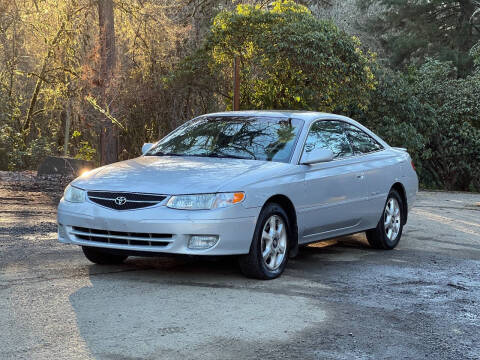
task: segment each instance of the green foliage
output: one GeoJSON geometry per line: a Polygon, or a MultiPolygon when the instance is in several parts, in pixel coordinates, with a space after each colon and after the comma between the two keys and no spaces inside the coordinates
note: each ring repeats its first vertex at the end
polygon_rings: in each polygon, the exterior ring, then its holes
{"type": "MultiPolygon", "coordinates": [[[[107,87],[99,77],[98,4],[89,0],[66,1],[46,0],[39,2],[4,2],[0,16],[0,147],[6,148],[11,170],[34,169],[45,155],[62,155],[67,122],[70,130],[68,152],[79,159],[96,160],[101,128],[107,121],[116,123],[122,159],[139,155],[142,143],[159,139],[185,121],[197,115],[232,108],[233,58],[239,59],[241,71],[241,108],[317,110],[349,114],[382,135],[392,145],[408,148],[414,159],[423,186],[448,189],[480,190],[479,152],[480,106],[480,9],[477,0],[358,0],[365,8],[373,4],[370,32],[366,38],[374,37],[384,46],[386,58],[378,62],[391,64],[395,70],[378,67],[374,55],[363,50],[359,40],[341,30],[331,22],[317,19],[307,8],[292,1],[279,0],[267,5],[259,1],[249,1],[263,6],[241,5],[234,8],[236,2],[203,1],[199,3],[184,0],[173,2],[165,0],[115,1],[115,43],[117,50],[117,66],[107,87]]],[[[338,20],[338,16],[331,7],[332,18],[338,20]]]]}
{"type": "Polygon", "coordinates": [[[35,168],[37,164],[40,164],[42,160],[46,157],[50,155],[55,155],[58,153],[57,148],[55,142],[51,141],[49,137],[44,136],[35,139],[31,141],[26,149],[25,154],[25,160],[27,168],[35,168]]]}
{"type": "Polygon", "coordinates": [[[470,55],[473,59],[474,65],[476,66],[477,70],[480,70],[480,39],[472,48],[470,52],[470,55]]]}
{"type": "Polygon", "coordinates": [[[120,144],[125,147],[118,150],[130,157],[139,154],[142,142],[156,140],[187,119],[201,112],[199,103],[190,92],[165,86],[162,78],[168,75],[176,63],[190,51],[191,21],[184,21],[190,14],[192,6],[186,1],[171,2],[166,0],[128,1],[114,1],[115,37],[117,66],[114,70],[114,75],[108,85],[101,77],[99,62],[102,55],[99,44],[98,2],[87,0],[64,1],[45,0],[33,2],[2,1],[0,16],[0,127],[6,143],[0,145],[8,149],[11,169],[35,168],[39,165],[28,159],[34,148],[42,154],[35,139],[44,138],[45,143],[52,144],[50,152],[55,155],[62,155],[65,138],[65,130],[68,118],[70,133],[67,138],[76,130],[81,132],[82,138],[70,142],[68,149],[70,154],[84,158],[96,158],[94,148],[99,147],[101,125],[106,121],[113,121],[119,128],[120,144]]]}
{"type": "Polygon", "coordinates": [[[0,146],[7,150],[8,157],[9,169],[14,170],[18,168],[24,168],[23,157],[22,159],[23,151],[23,143],[22,138],[19,133],[16,133],[14,129],[9,125],[4,123],[3,125],[0,125],[0,146]]]}
{"type": "Polygon", "coordinates": [[[72,135],[72,142],[73,142],[76,149],[76,153],[75,158],[78,159],[86,160],[91,161],[95,159],[96,154],[96,150],[91,146],[87,140],[81,140],[82,135],[79,131],[75,130],[72,135]]]}
{"type": "Polygon", "coordinates": [[[6,147],[8,154],[9,170],[30,169],[35,169],[44,158],[49,155],[53,155],[57,153],[57,148],[55,143],[51,141],[49,137],[39,137],[31,141],[27,146],[23,140],[23,137],[21,133],[17,132],[10,126],[5,124],[0,126],[0,147],[6,147]]]}
{"type": "Polygon", "coordinates": [[[429,59],[421,68],[411,67],[407,73],[395,72],[385,70],[378,75],[379,84],[372,97],[371,105],[367,111],[356,115],[361,122],[374,129],[391,145],[408,148],[415,162],[421,183],[424,187],[441,188],[452,190],[480,191],[480,104],[478,100],[478,90],[480,86],[480,75],[476,73],[463,79],[455,79],[455,70],[452,64],[429,59]]]}
{"type": "Polygon", "coordinates": [[[378,34],[389,56],[389,62],[398,69],[413,62],[419,64],[423,63],[427,56],[435,57],[443,61],[452,61],[458,69],[460,76],[465,76],[471,73],[473,63],[469,51],[476,42],[480,40],[480,14],[478,10],[480,6],[477,0],[433,0],[429,1],[417,0],[357,0],[361,7],[366,8],[373,4],[379,6],[384,11],[380,14],[375,14],[370,20],[369,30],[378,34]]]}
{"type": "Polygon", "coordinates": [[[228,109],[231,105],[232,91],[232,65],[234,57],[238,57],[241,68],[241,109],[303,109],[327,111],[343,111],[349,107],[362,108],[367,106],[370,92],[376,85],[371,69],[374,62],[372,54],[365,55],[360,48],[359,40],[348,35],[331,22],[316,19],[307,8],[289,0],[271,3],[270,11],[257,6],[240,5],[233,11],[222,11],[215,18],[203,48],[185,62],[179,71],[182,76],[188,75],[194,81],[207,78],[214,78],[217,86],[210,91],[217,96],[223,96],[228,109]]]}

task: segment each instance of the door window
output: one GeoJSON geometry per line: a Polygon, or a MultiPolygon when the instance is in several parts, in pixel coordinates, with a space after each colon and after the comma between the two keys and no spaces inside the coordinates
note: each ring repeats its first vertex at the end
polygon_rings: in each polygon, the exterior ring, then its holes
{"type": "Polygon", "coordinates": [[[333,153],[335,158],[339,158],[351,156],[354,154],[351,146],[345,134],[343,126],[340,121],[316,121],[311,127],[305,143],[305,152],[309,152],[315,149],[325,148],[330,149],[333,153]]]}
{"type": "Polygon", "coordinates": [[[374,139],[369,135],[357,127],[349,123],[345,123],[345,130],[354,152],[357,154],[363,154],[371,152],[378,151],[383,149],[382,145],[380,144],[374,139]]]}

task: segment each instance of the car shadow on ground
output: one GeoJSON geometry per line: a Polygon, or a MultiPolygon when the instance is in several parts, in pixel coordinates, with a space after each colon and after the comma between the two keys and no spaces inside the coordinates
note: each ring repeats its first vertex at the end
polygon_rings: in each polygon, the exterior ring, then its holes
{"type": "MultiPolygon", "coordinates": [[[[236,358],[235,354],[230,354],[230,349],[242,343],[256,344],[257,340],[288,342],[292,334],[301,332],[325,321],[327,313],[309,297],[298,293],[296,285],[289,286],[293,280],[287,273],[275,281],[260,281],[246,278],[241,274],[235,257],[223,257],[210,259],[174,257],[143,258],[131,257],[122,266],[109,266],[89,265],[88,270],[90,283],[70,295],[69,300],[76,317],[78,331],[92,357],[97,358],[127,359],[190,358],[192,353],[204,353],[204,358],[236,358]]],[[[298,265],[312,263],[318,255],[336,256],[328,253],[332,248],[307,247],[300,250],[298,265]]],[[[337,252],[343,252],[344,245],[335,245],[337,252]]],[[[318,289],[325,290],[319,283],[318,289]]]]}
{"type": "MultiPolygon", "coordinates": [[[[232,276],[236,278],[245,279],[241,273],[238,265],[237,256],[214,256],[210,257],[200,256],[155,256],[153,257],[129,257],[123,265],[110,267],[92,265],[90,268],[93,272],[101,272],[108,268],[118,269],[126,271],[149,271],[169,276],[171,280],[177,276],[187,275],[195,277],[220,276],[232,276]]],[[[300,247],[298,255],[293,259],[289,259],[289,264],[294,262],[300,264],[303,262],[308,263],[317,261],[319,257],[330,257],[334,260],[336,255],[341,254],[360,251],[371,251],[377,253],[368,244],[363,234],[356,234],[328,240],[324,242],[313,243],[300,247]]],[[[288,264],[286,271],[288,276],[288,264]]]]}
{"type": "MultiPolygon", "coordinates": [[[[438,314],[439,309],[449,309],[451,317],[457,313],[460,306],[468,316],[475,316],[475,304],[468,302],[475,285],[474,278],[469,282],[464,277],[460,283],[446,270],[441,270],[436,263],[437,257],[427,249],[410,250],[407,245],[397,251],[380,251],[371,249],[366,242],[364,234],[337,238],[330,246],[315,244],[301,248],[298,257],[290,261],[283,276],[273,281],[260,281],[246,278],[241,274],[234,257],[209,259],[176,257],[130,258],[122,266],[107,266],[89,265],[87,283],[68,297],[75,314],[78,332],[91,357],[101,359],[147,359],[170,358],[174,359],[197,358],[212,359],[259,358],[288,358],[295,353],[299,359],[314,351],[321,351],[315,358],[335,359],[340,358],[355,358],[358,345],[365,355],[375,348],[381,358],[394,358],[398,350],[404,353],[406,358],[420,358],[442,344],[446,336],[437,329],[443,329],[450,320],[438,314]],[[387,330],[402,338],[400,346],[393,336],[388,346],[378,343],[368,334],[387,330]],[[424,340],[415,336],[420,328],[422,336],[432,343],[433,348],[425,347],[424,340]]],[[[474,263],[467,262],[462,265],[469,271],[475,267],[474,263]]],[[[465,324],[463,331],[473,330],[465,324]]]]}

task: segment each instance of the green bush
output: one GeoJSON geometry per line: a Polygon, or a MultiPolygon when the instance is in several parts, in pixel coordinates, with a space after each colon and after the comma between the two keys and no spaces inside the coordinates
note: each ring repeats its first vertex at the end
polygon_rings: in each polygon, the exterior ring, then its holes
{"type": "Polygon", "coordinates": [[[16,132],[12,127],[7,124],[0,125],[0,146],[6,149],[8,156],[8,166],[10,170],[18,170],[26,168],[24,161],[25,157],[25,148],[23,140],[19,133],[16,132]]]}
{"type": "Polygon", "coordinates": [[[367,111],[354,114],[361,122],[373,129],[389,143],[394,146],[407,147],[413,158],[423,187],[453,190],[480,191],[480,104],[478,96],[480,85],[480,74],[476,73],[463,79],[457,79],[455,69],[449,62],[441,62],[429,59],[421,68],[411,68],[405,73],[382,70],[377,74],[378,86],[372,95],[370,107],[367,111]]]}
{"type": "Polygon", "coordinates": [[[82,133],[75,129],[71,137],[72,140],[69,147],[72,147],[74,152],[76,153],[74,157],[78,159],[90,161],[94,160],[97,153],[96,150],[90,144],[87,140],[82,140],[82,133]]]}
{"type": "Polygon", "coordinates": [[[370,91],[374,88],[375,83],[371,67],[374,62],[373,55],[364,53],[360,48],[359,40],[347,34],[330,21],[319,20],[305,7],[288,0],[279,0],[272,3],[269,9],[264,9],[258,6],[240,5],[234,11],[222,11],[214,19],[213,24],[202,48],[193,56],[187,59],[178,70],[178,74],[184,84],[196,84],[201,90],[209,85],[213,96],[223,99],[225,107],[231,108],[232,98],[232,64],[235,57],[239,60],[241,70],[240,83],[241,90],[240,107],[244,109],[303,109],[327,111],[343,110],[349,107],[362,108],[367,105],[370,91]]]}
{"type": "Polygon", "coordinates": [[[4,147],[6,149],[8,156],[9,169],[14,171],[29,169],[36,169],[40,163],[46,156],[53,155],[57,155],[58,151],[56,143],[48,136],[44,136],[33,139],[26,147],[22,134],[16,131],[10,126],[6,124],[0,126],[0,147],[4,147]]]}

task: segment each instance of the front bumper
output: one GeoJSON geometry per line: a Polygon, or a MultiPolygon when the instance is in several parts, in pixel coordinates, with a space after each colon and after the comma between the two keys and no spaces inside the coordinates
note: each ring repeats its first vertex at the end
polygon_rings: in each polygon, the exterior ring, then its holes
{"type": "Polygon", "coordinates": [[[171,209],[161,205],[140,209],[118,211],[103,207],[88,201],[78,204],[66,202],[62,199],[59,204],[57,215],[59,241],[63,243],[140,252],[163,253],[194,255],[223,255],[246,254],[249,250],[260,208],[245,208],[240,204],[224,209],[193,211],[171,209]],[[218,242],[212,247],[208,249],[191,249],[187,246],[191,235],[209,235],[218,236],[218,242]],[[92,230],[92,237],[87,235],[92,230]]]}

